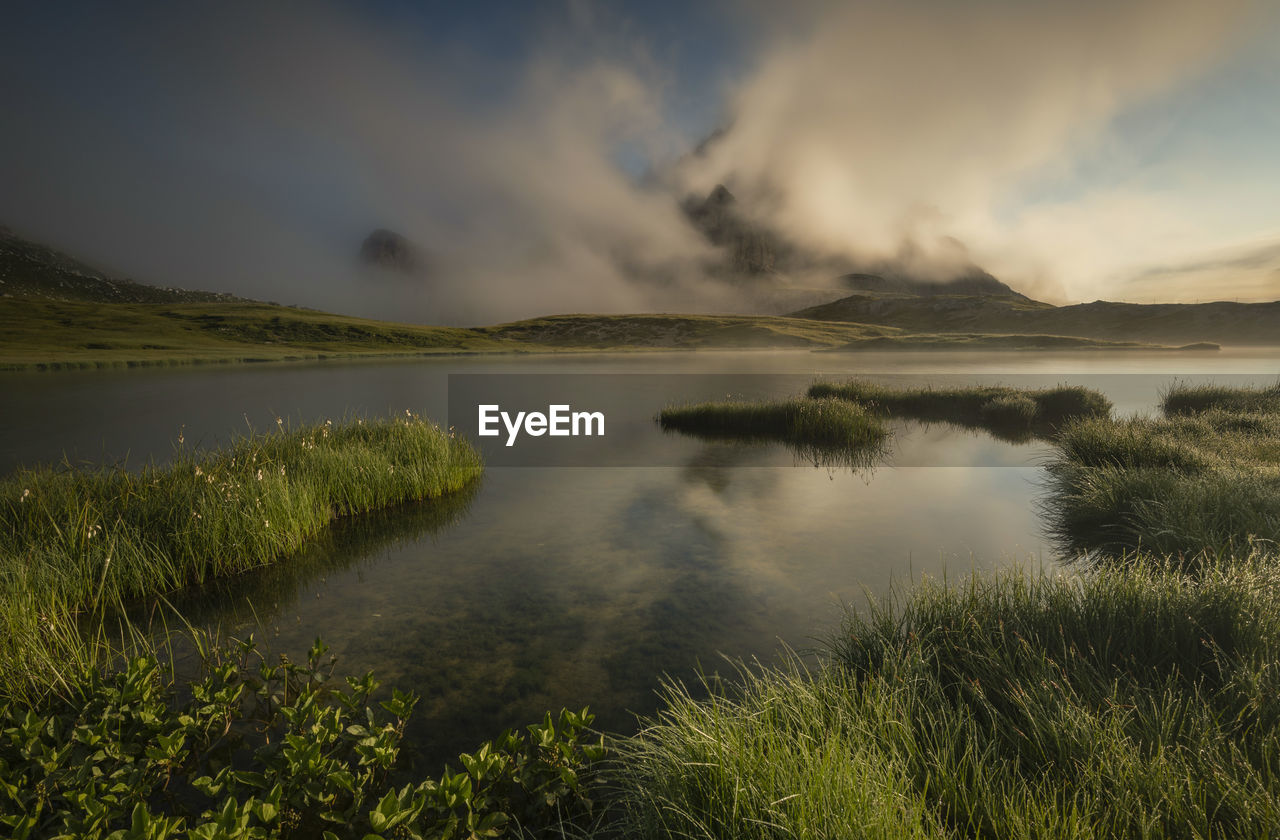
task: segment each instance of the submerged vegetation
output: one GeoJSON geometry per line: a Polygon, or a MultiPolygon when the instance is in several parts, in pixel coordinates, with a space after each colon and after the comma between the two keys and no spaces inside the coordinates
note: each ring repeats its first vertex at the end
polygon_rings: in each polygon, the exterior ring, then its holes
{"type": "Polygon", "coordinates": [[[1280,570],[1262,558],[1253,557],[1190,578],[1171,568],[1114,567],[1086,578],[1008,573],[971,579],[961,588],[925,583],[860,617],[853,615],[831,644],[831,662],[812,673],[799,666],[745,672],[740,683],[699,702],[678,686],[667,688],[666,710],[635,738],[621,745],[619,792],[625,807],[626,837],[1053,837],[1265,837],[1280,827],[1280,682],[1280,570]]]}
{"type": "Polygon", "coordinates": [[[37,468],[21,471],[0,481],[0,664],[0,694],[20,694],[59,682],[64,668],[75,668],[86,648],[74,625],[78,615],[112,609],[128,601],[270,563],[296,550],[335,518],[452,493],[475,481],[481,470],[475,449],[425,420],[407,413],[394,419],[286,428],[240,440],[225,451],[204,453],[180,447],[172,462],[133,473],[120,469],[37,468]]]}
{"type": "Polygon", "coordinates": [[[1061,386],[1044,389],[1022,389],[1005,386],[970,386],[950,388],[897,388],[866,381],[855,380],[843,383],[815,383],[808,391],[809,397],[838,399],[856,402],[872,412],[930,422],[942,422],[967,428],[983,429],[1002,437],[1020,440],[1036,436],[1050,436],[1072,420],[1083,417],[1109,417],[1112,406],[1110,401],[1099,392],[1079,386],[1061,386]]]}
{"type": "Polygon", "coordinates": [[[763,402],[731,401],[702,403],[663,409],[657,417],[661,428],[711,439],[781,441],[804,457],[817,462],[868,463],[889,434],[884,425],[857,405],[837,400],[796,398],[763,402]]]}

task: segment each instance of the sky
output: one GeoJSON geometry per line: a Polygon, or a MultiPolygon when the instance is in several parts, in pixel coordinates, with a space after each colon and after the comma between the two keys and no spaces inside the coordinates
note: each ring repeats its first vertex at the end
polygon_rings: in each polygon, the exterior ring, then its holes
{"type": "Polygon", "coordinates": [[[113,271],[157,284],[206,289],[354,314],[436,323],[487,323],[556,312],[729,310],[736,295],[704,275],[710,246],[683,218],[678,201],[726,183],[751,219],[807,249],[861,265],[894,259],[925,275],[975,263],[1028,295],[1053,302],[1280,300],[1280,28],[1280,4],[1242,0],[1155,0],[821,2],[440,2],[232,2],[212,4],[19,2],[0,32],[0,81],[9,113],[0,136],[0,223],[113,271]],[[360,242],[374,228],[394,229],[422,248],[431,271],[424,279],[373,275],[357,261],[360,242]]]}

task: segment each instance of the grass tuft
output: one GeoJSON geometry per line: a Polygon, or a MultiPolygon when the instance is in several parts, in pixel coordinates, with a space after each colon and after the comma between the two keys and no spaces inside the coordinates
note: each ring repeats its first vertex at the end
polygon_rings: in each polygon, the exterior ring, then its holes
{"type": "Polygon", "coordinates": [[[680,685],[666,688],[666,707],[637,737],[620,745],[619,782],[624,837],[1008,837],[1271,836],[1280,826],[1280,775],[1274,745],[1280,742],[1280,574],[1274,564],[1255,557],[1191,578],[1173,568],[1116,567],[1086,578],[1008,573],[973,578],[958,588],[927,582],[850,618],[830,648],[832,662],[813,672],[794,662],[780,669],[745,670],[734,685],[711,684],[711,699],[698,702],[680,685]]]}
{"type": "Polygon", "coordinates": [[[664,430],[676,431],[709,439],[782,441],[803,457],[822,463],[868,463],[881,449],[888,435],[884,425],[860,407],[847,402],[831,399],[788,399],[763,402],[730,401],[701,403],[664,409],[656,418],[664,430]]]}
{"type": "Polygon", "coordinates": [[[1049,493],[1041,505],[1050,529],[1066,551],[1113,559],[1138,550],[1163,557],[1181,557],[1188,567],[1217,562],[1217,557],[1244,549],[1251,542],[1280,543],[1280,414],[1237,414],[1206,406],[1200,413],[1159,418],[1135,418],[1117,422],[1094,419],[1070,425],[1058,439],[1058,454],[1048,466],[1049,493]]]}
{"type": "Polygon", "coordinates": [[[1084,417],[1109,417],[1112,404],[1102,393],[1079,386],[1062,386],[1038,390],[1020,389],[1004,386],[972,386],[953,388],[896,388],[865,381],[854,380],[843,383],[816,383],[807,391],[810,397],[839,399],[855,402],[875,413],[986,430],[1001,437],[1017,440],[1051,436],[1070,421],[1084,417]]]}
{"type": "Polygon", "coordinates": [[[1280,383],[1264,388],[1235,388],[1212,385],[1197,386],[1178,384],[1169,389],[1162,397],[1162,409],[1167,416],[1190,415],[1213,410],[1250,413],[1280,413],[1280,383]]]}

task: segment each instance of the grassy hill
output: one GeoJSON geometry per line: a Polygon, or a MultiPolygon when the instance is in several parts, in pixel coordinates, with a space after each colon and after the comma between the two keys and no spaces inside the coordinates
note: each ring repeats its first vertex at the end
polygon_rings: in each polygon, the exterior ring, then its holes
{"type": "Polygon", "coordinates": [[[1280,302],[1264,303],[1138,304],[1101,301],[1060,307],[1019,297],[954,295],[929,297],[855,294],[837,301],[800,310],[793,316],[822,321],[890,325],[909,332],[964,333],[1071,336],[1092,339],[1181,345],[1204,342],[1232,345],[1280,345],[1280,302]]]}
{"type": "Polygon", "coordinates": [[[158,287],[114,277],[52,248],[23,238],[0,225],[0,297],[29,298],[58,301],[74,301],[108,303],[152,303],[243,302],[242,298],[227,294],[158,287]]]}
{"type": "MultiPolygon", "coordinates": [[[[669,349],[674,350],[768,348],[852,349],[946,349],[1046,349],[1045,336],[918,335],[890,327],[821,321],[775,316],[623,315],[561,315],[492,326],[467,328],[406,325],[257,303],[111,304],[0,298],[0,369],[49,369],[152,365],[487,353],[669,349]]],[[[1150,349],[1150,345],[1075,340],[1071,348],[1150,349]]]]}
{"type": "MultiPolygon", "coordinates": [[[[484,327],[433,327],[371,320],[259,302],[221,294],[155,287],[112,277],[65,254],[0,228],[0,369],[43,369],[456,354],[469,353],[727,349],[1011,349],[1150,348],[1126,335],[1121,342],[1036,335],[989,335],[1007,330],[942,330],[923,317],[919,325],[889,323],[875,314],[862,321],[849,317],[818,318],[758,315],[558,315],[484,327]]],[[[1020,297],[974,299],[984,304],[1033,308],[1046,306],[1020,297]]],[[[891,292],[873,292],[868,299],[892,304],[912,297],[891,292]]],[[[945,303],[949,298],[932,297],[926,300],[945,303]]]]}

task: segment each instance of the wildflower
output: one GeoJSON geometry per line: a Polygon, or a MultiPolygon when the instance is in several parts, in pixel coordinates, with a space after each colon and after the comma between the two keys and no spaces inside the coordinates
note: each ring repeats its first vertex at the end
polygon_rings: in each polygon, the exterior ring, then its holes
{"type": "Polygon", "coordinates": [[[256,478],[260,483],[263,479],[263,472],[261,468],[257,469],[256,478]]]}
{"type": "Polygon", "coordinates": [[[195,472],[194,475],[198,477],[202,475],[203,475],[202,469],[198,464],[195,468],[195,472]]]}
{"type": "Polygon", "coordinates": [[[22,494],[20,498],[20,503],[24,503],[26,499],[30,496],[30,489],[24,489],[22,494]]]}
{"type": "Polygon", "coordinates": [[[282,418],[278,417],[275,418],[278,427],[282,428],[283,424],[283,422],[282,418]]]}
{"type": "Polygon", "coordinates": [[[264,520],[264,526],[267,530],[268,529],[270,528],[270,524],[268,520],[264,520]]]}
{"type": "Polygon", "coordinates": [[[185,426],[181,426],[177,440],[179,445],[183,445],[185,441],[184,432],[185,426]]]}

